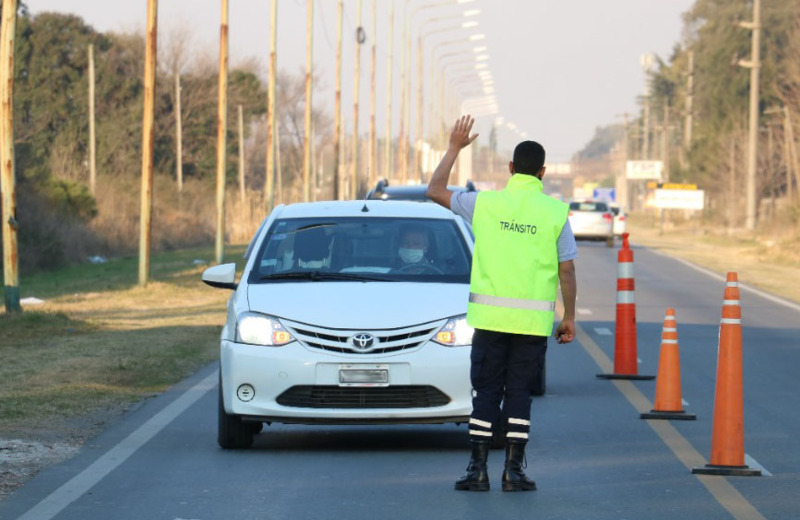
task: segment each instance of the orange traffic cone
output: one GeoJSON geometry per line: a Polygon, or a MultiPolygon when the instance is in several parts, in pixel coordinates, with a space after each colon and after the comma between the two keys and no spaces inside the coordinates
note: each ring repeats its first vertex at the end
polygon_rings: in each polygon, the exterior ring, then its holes
{"type": "Polygon", "coordinates": [[[742,340],[741,311],[737,275],[734,271],[727,274],[719,336],[718,360],[710,463],[702,468],[693,468],[691,473],[698,474],[751,476],[761,476],[761,470],[752,469],[745,465],[744,440],[742,370],[742,340]]]}
{"type": "Polygon", "coordinates": [[[660,355],[655,394],[654,407],[650,413],[639,414],[641,419],[664,419],[695,420],[697,415],[685,413],[682,407],[683,403],[682,398],[677,326],[674,308],[668,308],[663,323],[660,355]]]}
{"type": "Polygon", "coordinates": [[[597,377],[605,379],[621,379],[652,380],[655,376],[638,374],[637,340],[636,321],[636,309],[634,297],[633,251],[629,248],[628,233],[623,233],[623,242],[622,247],[618,252],[617,296],[615,341],[614,374],[598,374],[597,377]]]}

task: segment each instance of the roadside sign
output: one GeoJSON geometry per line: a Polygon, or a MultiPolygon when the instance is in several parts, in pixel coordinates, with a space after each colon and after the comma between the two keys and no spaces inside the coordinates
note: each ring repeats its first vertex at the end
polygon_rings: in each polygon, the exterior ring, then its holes
{"type": "Polygon", "coordinates": [[[683,183],[685,184],[677,183],[663,183],[658,185],[658,188],[664,189],[675,190],[697,190],[698,188],[697,184],[691,184],[683,183]]]}
{"type": "Polygon", "coordinates": [[[653,205],[657,208],[666,209],[675,209],[700,210],[704,209],[704,190],[665,189],[656,189],[653,205]]]}
{"type": "Polygon", "coordinates": [[[616,202],[616,192],[615,188],[594,188],[593,193],[593,198],[597,200],[602,200],[608,202],[616,202]]]}
{"type": "Polygon", "coordinates": [[[656,179],[661,180],[663,169],[663,161],[627,161],[626,166],[626,175],[627,179],[640,180],[656,179]]]}
{"type": "Polygon", "coordinates": [[[571,175],[571,163],[554,163],[552,164],[546,164],[546,175],[571,175]]]}

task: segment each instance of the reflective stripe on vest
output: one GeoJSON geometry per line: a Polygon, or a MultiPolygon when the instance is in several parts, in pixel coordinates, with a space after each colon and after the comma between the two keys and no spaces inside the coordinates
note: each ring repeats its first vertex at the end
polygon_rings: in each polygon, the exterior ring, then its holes
{"type": "Polygon", "coordinates": [[[567,219],[568,205],[543,194],[541,180],[530,175],[514,174],[503,191],[486,191],[478,194],[473,219],[475,242],[472,267],[467,322],[474,328],[502,332],[542,336],[549,336],[553,330],[555,304],[558,288],[558,259],[557,240],[567,219]]]}
{"type": "Polygon", "coordinates": [[[498,307],[503,307],[513,309],[518,309],[538,311],[555,311],[555,302],[536,300],[528,300],[516,298],[511,298],[496,296],[483,295],[470,293],[469,302],[498,307]]]}

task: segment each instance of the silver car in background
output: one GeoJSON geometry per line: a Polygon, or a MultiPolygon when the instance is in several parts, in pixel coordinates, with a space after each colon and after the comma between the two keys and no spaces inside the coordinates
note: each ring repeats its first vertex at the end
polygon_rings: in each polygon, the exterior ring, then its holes
{"type": "Polygon", "coordinates": [[[576,201],[570,202],[569,216],[569,220],[573,233],[577,239],[605,240],[608,247],[614,247],[614,217],[607,203],[603,201],[585,200],[587,201],[576,201]]]}

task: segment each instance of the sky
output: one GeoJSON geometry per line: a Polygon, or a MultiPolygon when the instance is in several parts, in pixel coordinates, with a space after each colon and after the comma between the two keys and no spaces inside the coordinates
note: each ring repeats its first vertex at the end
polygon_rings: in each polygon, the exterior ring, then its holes
{"type": "MultiPolygon", "coordinates": [[[[352,132],[358,4],[362,3],[362,23],[366,37],[360,59],[359,133],[368,131],[371,42],[376,46],[376,118],[379,137],[385,135],[391,3],[395,6],[392,54],[392,134],[399,133],[401,40],[404,12],[414,38],[414,79],[416,75],[417,43],[422,35],[424,60],[423,79],[426,103],[437,100],[422,111],[426,127],[440,104],[440,75],[445,75],[445,99],[451,108],[449,126],[455,120],[452,115],[474,108],[475,96],[486,97],[484,81],[479,78],[473,63],[486,64],[497,106],[477,112],[475,128],[482,143],[488,145],[491,127],[496,126],[500,150],[511,150],[520,139],[533,139],[546,146],[548,164],[566,162],[592,138],[596,127],[622,122],[622,113],[638,113],[636,100],[644,91],[645,78],[640,59],[645,53],[667,58],[682,36],[682,14],[692,7],[693,0],[376,0],[375,32],[372,25],[373,0],[344,0],[342,76],[342,99],[345,129],[352,132]],[[478,22],[476,27],[461,28],[465,22],[478,22]],[[470,42],[472,35],[483,35],[481,40],[470,42]],[[466,11],[480,11],[466,17],[466,11]],[[438,94],[428,91],[434,85],[438,94]]],[[[159,45],[180,29],[189,32],[195,53],[218,56],[221,0],[160,0],[158,10],[159,45]]],[[[52,11],[76,14],[99,31],[144,32],[147,0],[25,0],[32,13],[52,11]]],[[[256,58],[266,71],[270,41],[270,0],[229,0],[230,65],[256,58]]],[[[334,114],[335,56],[337,28],[337,0],[314,0],[313,62],[320,79],[314,86],[314,106],[334,114]]],[[[278,68],[295,74],[304,70],[306,59],[307,0],[278,0],[277,44],[278,68]]],[[[416,124],[416,109],[411,119],[416,124]]]]}

